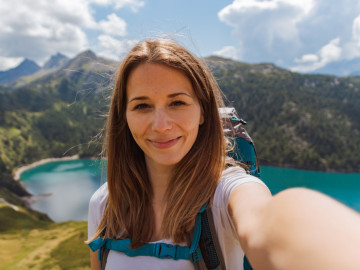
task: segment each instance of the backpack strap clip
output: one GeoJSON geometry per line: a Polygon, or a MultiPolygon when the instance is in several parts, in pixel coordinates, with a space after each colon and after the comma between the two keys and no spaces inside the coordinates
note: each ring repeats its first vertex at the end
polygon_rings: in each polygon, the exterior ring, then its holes
{"type": "Polygon", "coordinates": [[[156,243],[154,246],[154,256],[158,258],[165,259],[167,258],[178,259],[179,256],[177,255],[178,247],[177,245],[174,245],[162,243],[156,243]]]}

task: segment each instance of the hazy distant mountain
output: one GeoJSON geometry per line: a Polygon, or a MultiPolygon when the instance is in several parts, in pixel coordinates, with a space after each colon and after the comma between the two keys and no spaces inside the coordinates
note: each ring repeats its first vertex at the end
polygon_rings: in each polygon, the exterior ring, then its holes
{"type": "Polygon", "coordinates": [[[360,58],[353,58],[355,59],[347,60],[342,60],[330,63],[322,68],[316,70],[310,73],[317,74],[323,74],[339,76],[359,76],[360,74],[360,58]]]}
{"type": "Polygon", "coordinates": [[[27,59],[26,59],[22,62],[16,67],[9,70],[0,72],[0,84],[4,84],[16,81],[18,79],[21,77],[31,75],[35,73],[39,70],[41,69],[34,61],[27,59]]]}
{"type": "MultiPolygon", "coordinates": [[[[75,72],[84,71],[89,72],[87,71],[103,70],[107,70],[112,68],[114,63],[113,61],[99,57],[96,56],[95,53],[90,50],[87,50],[79,54],[67,62],[67,64],[63,67],[62,71],[66,73],[67,74],[75,72]]],[[[58,75],[62,75],[63,73],[62,74],[58,74],[58,75]]]]}
{"type": "Polygon", "coordinates": [[[28,76],[24,76],[15,81],[6,84],[7,87],[15,88],[39,84],[48,83],[53,80],[57,81],[60,77],[66,79],[70,82],[79,84],[79,88],[87,86],[92,83],[108,80],[117,68],[118,62],[113,61],[96,56],[91,50],[87,50],[70,59],[60,53],[53,56],[45,63],[44,67],[35,73],[28,76]]]}
{"type": "Polygon", "coordinates": [[[64,55],[60,53],[56,53],[58,54],[51,56],[51,58],[44,64],[43,69],[47,69],[58,68],[66,64],[69,60],[69,58],[64,55]]]}
{"type": "Polygon", "coordinates": [[[98,91],[101,87],[108,84],[112,80],[112,76],[117,68],[119,63],[114,61],[109,60],[101,57],[96,56],[90,49],[79,54],[73,58],[67,61],[66,64],[59,69],[57,71],[42,77],[41,77],[31,83],[35,84],[52,81],[56,81],[60,78],[65,79],[70,83],[76,86],[79,90],[85,88],[90,89],[94,89],[94,91],[98,91]]]}

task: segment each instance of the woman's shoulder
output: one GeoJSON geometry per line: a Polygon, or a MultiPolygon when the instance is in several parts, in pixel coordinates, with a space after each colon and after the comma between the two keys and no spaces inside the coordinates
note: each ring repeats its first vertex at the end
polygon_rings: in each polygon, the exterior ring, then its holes
{"type": "Polygon", "coordinates": [[[265,185],[260,179],[247,173],[242,167],[236,166],[231,166],[224,170],[215,192],[212,203],[212,212],[214,219],[214,223],[218,234],[219,240],[223,250],[236,250],[236,252],[231,254],[230,253],[225,255],[228,261],[232,261],[234,265],[242,265],[242,256],[243,252],[238,240],[236,229],[229,212],[229,200],[232,193],[235,189],[245,183],[253,183],[265,185]]]}
{"type": "Polygon", "coordinates": [[[245,171],[245,169],[239,166],[232,166],[227,168],[223,171],[222,176],[219,182],[219,185],[238,185],[249,182],[254,182],[258,183],[263,184],[265,185],[263,181],[262,181],[257,177],[251,175],[245,171]]]}
{"type": "Polygon", "coordinates": [[[89,212],[92,211],[99,212],[102,216],[102,212],[104,211],[107,201],[108,195],[108,189],[106,181],[104,184],[100,186],[92,196],[89,203],[89,212]]]}
{"type": "Polygon", "coordinates": [[[245,183],[255,183],[260,184],[266,186],[263,181],[262,181],[257,177],[251,175],[246,172],[242,167],[237,166],[233,166],[227,168],[223,171],[222,176],[219,182],[214,195],[214,204],[223,205],[221,206],[227,207],[229,198],[231,194],[236,188],[245,183]]]}
{"type": "Polygon", "coordinates": [[[90,200],[90,202],[100,202],[105,200],[106,202],[108,195],[108,189],[107,182],[106,182],[100,186],[95,192],[92,196],[90,200]]]}
{"type": "Polygon", "coordinates": [[[106,206],[107,201],[108,193],[107,183],[104,183],[92,196],[89,203],[88,218],[88,239],[91,239],[95,233],[102,217],[106,206]]]}

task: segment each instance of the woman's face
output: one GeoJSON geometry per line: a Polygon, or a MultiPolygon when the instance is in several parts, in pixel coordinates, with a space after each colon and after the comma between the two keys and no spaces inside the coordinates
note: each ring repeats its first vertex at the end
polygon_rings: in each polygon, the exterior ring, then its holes
{"type": "Polygon", "coordinates": [[[172,166],[178,163],[189,151],[193,145],[197,137],[199,127],[204,121],[200,106],[197,98],[194,93],[190,80],[181,72],[177,70],[161,64],[152,64],[146,63],[140,65],[131,72],[128,79],[126,92],[127,96],[127,100],[126,117],[128,125],[134,139],[144,153],[147,166],[172,166]]]}

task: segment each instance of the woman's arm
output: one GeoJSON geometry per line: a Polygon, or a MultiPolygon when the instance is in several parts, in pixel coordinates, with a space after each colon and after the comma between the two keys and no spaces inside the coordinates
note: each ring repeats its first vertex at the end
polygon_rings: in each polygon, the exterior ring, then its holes
{"type": "Polygon", "coordinates": [[[276,269],[280,270],[290,269],[295,270],[306,269],[360,269],[360,215],[354,211],[323,194],[302,188],[288,189],[272,197],[264,186],[256,183],[247,183],[240,186],[231,194],[229,202],[229,211],[235,224],[240,242],[252,265],[256,269],[276,269]]]}
{"type": "Polygon", "coordinates": [[[98,251],[94,252],[93,253],[90,249],[90,256],[91,270],[101,270],[100,262],[98,258],[98,251]]]}

